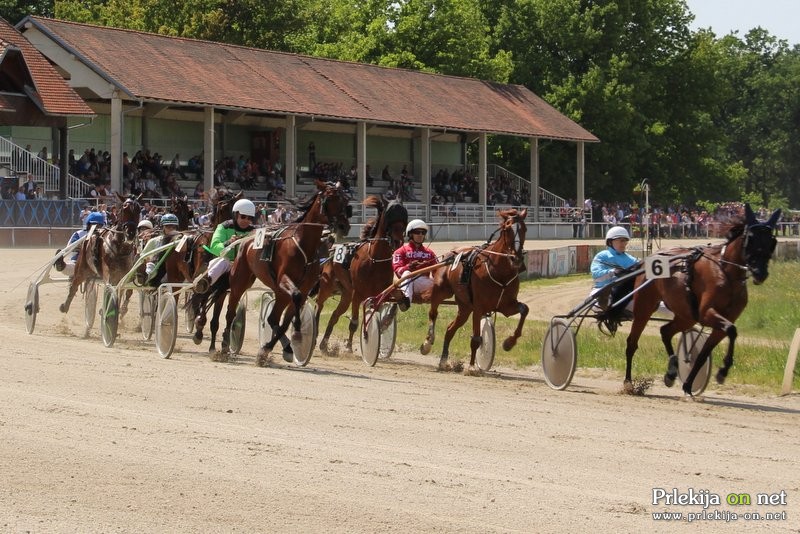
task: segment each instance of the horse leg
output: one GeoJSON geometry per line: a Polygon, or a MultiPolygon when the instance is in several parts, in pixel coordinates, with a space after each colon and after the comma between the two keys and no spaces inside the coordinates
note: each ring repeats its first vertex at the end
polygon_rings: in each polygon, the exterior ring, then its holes
{"type": "MultiPolygon", "coordinates": [[[[277,343],[285,337],[285,333],[291,321],[292,315],[288,314],[284,317],[284,312],[290,303],[289,296],[282,292],[275,292],[275,303],[271,313],[267,318],[267,322],[271,328],[272,336],[259,350],[257,354],[256,363],[259,367],[265,366],[269,360],[269,354],[277,343]],[[281,322],[282,316],[284,320],[281,322]]],[[[286,345],[284,345],[284,351],[286,351],[286,345]]]]}
{"type": "Polygon", "coordinates": [[[634,295],[633,300],[633,312],[634,318],[632,324],[630,333],[626,340],[626,366],[625,377],[623,385],[623,391],[627,393],[633,393],[632,372],[632,363],[633,357],[638,348],[638,341],[646,325],[657,308],[660,300],[659,294],[655,290],[655,286],[651,284],[650,286],[639,289],[634,295]]]}
{"type": "Polygon", "coordinates": [[[70,283],[67,297],[64,303],[59,306],[59,310],[63,313],[67,313],[69,310],[72,301],[80,285],[84,280],[79,278],[76,274],[71,280],[70,283]]]}
{"type": "Polygon", "coordinates": [[[664,384],[668,387],[672,387],[677,376],[679,367],[679,362],[675,352],[672,340],[678,332],[682,332],[692,327],[692,321],[681,320],[676,316],[673,320],[663,325],[660,329],[661,340],[668,354],[668,365],[667,370],[664,376],[664,384]]]}
{"type": "Polygon", "coordinates": [[[466,321],[472,312],[473,311],[466,306],[458,305],[457,314],[453,321],[447,326],[443,342],[443,348],[438,367],[440,371],[450,370],[451,368],[447,361],[449,356],[449,345],[455,333],[466,321]]]}
{"type": "Polygon", "coordinates": [[[517,341],[521,335],[523,326],[526,318],[529,312],[529,308],[526,304],[516,301],[509,306],[510,310],[498,310],[507,317],[518,313],[520,316],[518,323],[512,335],[505,339],[502,344],[503,350],[507,352],[511,350],[516,345],[517,341]]]}
{"type": "MultiPolygon", "coordinates": [[[[420,353],[423,355],[427,355],[430,351],[435,340],[435,327],[438,316],[438,311],[439,301],[432,301],[430,307],[428,316],[429,318],[428,331],[425,339],[420,347],[420,353]]],[[[447,358],[446,349],[442,356],[445,362],[447,358]]],[[[440,359],[440,368],[443,362],[440,359]]]]}
{"type": "Polygon", "coordinates": [[[207,295],[204,294],[192,293],[190,304],[193,308],[195,317],[194,322],[195,331],[193,337],[194,344],[199,345],[203,339],[203,327],[205,326],[207,319],[207,310],[206,306],[207,302],[207,295]]]}
{"type": "Polygon", "coordinates": [[[478,376],[482,375],[482,371],[475,366],[475,362],[477,350],[481,347],[482,343],[481,328],[481,320],[483,316],[483,313],[479,313],[478,310],[472,310],[473,334],[470,340],[470,352],[471,350],[470,362],[468,368],[464,370],[464,374],[468,376],[478,376]]]}
{"type": "MultiPolygon", "coordinates": [[[[338,305],[332,313],[325,330],[324,336],[319,345],[320,349],[326,354],[329,354],[328,341],[332,333],[332,332],[340,317],[346,310],[350,304],[351,294],[343,292],[338,305]]],[[[352,352],[352,344],[347,349],[352,352]]]]}
{"type": "Polygon", "coordinates": [[[122,319],[128,311],[128,307],[130,299],[133,291],[129,289],[125,291],[120,308],[120,313],[119,318],[122,319]]]}
{"type": "MultiPolygon", "coordinates": [[[[694,399],[692,392],[693,383],[699,371],[705,364],[708,357],[716,346],[727,334],[724,330],[720,330],[714,329],[698,355],[687,378],[682,387],[686,399],[694,399]]],[[[732,363],[732,354],[730,362],[732,363]]]]}
{"type": "MultiPolygon", "coordinates": [[[[216,338],[218,330],[219,330],[220,318],[224,303],[226,294],[225,291],[220,291],[215,297],[213,304],[212,317],[210,323],[210,345],[208,351],[211,352],[216,352],[216,338]]],[[[227,348],[223,346],[223,350],[227,350],[227,348]]],[[[235,307],[234,309],[234,316],[235,314],[235,307]]],[[[205,316],[203,318],[205,321],[205,316]]]]}
{"type": "Polygon", "coordinates": [[[346,347],[349,353],[353,352],[352,344],[354,336],[359,327],[360,311],[360,306],[359,299],[354,298],[353,293],[351,293],[349,299],[351,305],[351,317],[349,323],[349,335],[346,347]]]}

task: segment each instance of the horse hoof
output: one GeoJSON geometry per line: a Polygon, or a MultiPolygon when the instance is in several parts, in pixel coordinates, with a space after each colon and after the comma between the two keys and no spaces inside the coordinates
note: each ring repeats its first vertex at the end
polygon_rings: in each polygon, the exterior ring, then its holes
{"type": "Polygon", "coordinates": [[[727,371],[724,371],[721,367],[716,375],[716,380],[719,385],[724,384],[727,376],[727,371]]]}
{"type": "Polygon", "coordinates": [[[516,340],[512,337],[505,339],[502,345],[503,350],[507,352],[511,350],[516,344],[516,340]]]}
{"type": "Polygon", "coordinates": [[[420,352],[422,355],[426,355],[430,353],[432,346],[431,342],[426,341],[421,344],[420,348],[420,352]]]}
{"type": "Polygon", "coordinates": [[[259,350],[256,358],[256,362],[255,362],[258,367],[266,367],[270,361],[269,354],[262,350],[259,350]]]}
{"type": "Polygon", "coordinates": [[[63,303],[59,306],[60,313],[67,313],[68,309],[63,303]]]}
{"type": "Polygon", "coordinates": [[[448,372],[453,370],[453,368],[451,364],[445,360],[444,361],[440,361],[437,368],[437,371],[444,372],[448,372]]]}
{"type": "Polygon", "coordinates": [[[623,386],[623,393],[628,395],[633,394],[634,390],[633,382],[625,380],[623,386]]]}
{"type": "Polygon", "coordinates": [[[202,343],[203,339],[203,335],[196,332],[192,339],[194,344],[196,345],[200,345],[202,343]]]}
{"type": "Polygon", "coordinates": [[[292,351],[290,350],[288,351],[284,350],[282,354],[282,356],[285,362],[289,363],[293,363],[294,361],[294,356],[292,351]]]}
{"type": "Polygon", "coordinates": [[[476,367],[472,365],[470,365],[464,369],[463,374],[465,376],[469,376],[478,377],[483,376],[483,371],[476,367]]]}
{"type": "Polygon", "coordinates": [[[676,377],[675,375],[671,375],[668,373],[664,375],[664,383],[666,387],[672,387],[674,384],[676,377]]]}
{"type": "Polygon", "coordinates": [[[225,363],[229,361],[229,352],[224,350],[220,350],[212,353],[211,358],[212,361],[225,363]]]}
{"type": "Polygon", "coordinates": [[[671,387],[673,386],[678,373],[678,369],[679,365],[677,356],[673,355],[670,355],[668,363],[668,367],[667,372],[664,376],[664,382],[667,387],[671,387]]]}

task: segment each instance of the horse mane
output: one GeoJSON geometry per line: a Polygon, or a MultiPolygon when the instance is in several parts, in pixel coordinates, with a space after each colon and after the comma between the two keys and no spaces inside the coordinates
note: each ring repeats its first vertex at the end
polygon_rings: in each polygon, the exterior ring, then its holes
{"type": "Polygon", "coordinates": [[[363,202],[363,206],[370,208],[376,208],[378,212],[377,216],[370,218],[365,224],[360,233],[360,239],[374,238],[378,228],[378,222],[385,209],[386,204],[385,201],[376,195],[369,195],[363,202]]]}

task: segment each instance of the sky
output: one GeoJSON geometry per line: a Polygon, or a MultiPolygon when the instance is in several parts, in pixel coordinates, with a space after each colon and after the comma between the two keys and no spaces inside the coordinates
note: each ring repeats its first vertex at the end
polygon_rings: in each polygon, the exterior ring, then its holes
{"type": "Polygon", "coordinates": [[[800,0],[685,0],[690,10],[695,16],[695,20],[692,26],[693,29],[710,27],[719,38],[737,29],[741,39],[752,28],[759,26],[765,29],[772,35],[788,41],[790,45],[800,44],[800,0]]]}

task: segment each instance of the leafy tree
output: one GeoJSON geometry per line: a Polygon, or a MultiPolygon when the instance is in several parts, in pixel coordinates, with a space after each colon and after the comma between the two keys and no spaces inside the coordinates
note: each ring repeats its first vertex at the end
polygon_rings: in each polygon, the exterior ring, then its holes
{"type": "Polygon", "coordinates": [[[54,0],[33,0],[29,1],[15,0],[0,0],[0,16],[10,23],[15,24],[20,21],[26,16],[31,15],[36,15],[48,17],[52,17],[54,13],[54,0]]]}

